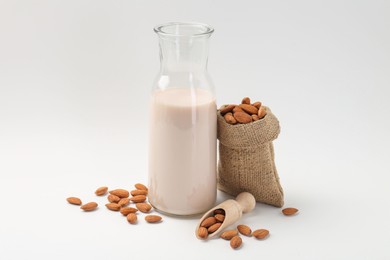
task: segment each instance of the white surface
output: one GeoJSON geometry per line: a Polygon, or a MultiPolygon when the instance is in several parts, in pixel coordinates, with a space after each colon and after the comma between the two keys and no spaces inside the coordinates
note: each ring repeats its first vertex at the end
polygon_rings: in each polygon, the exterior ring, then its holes
{"type": "Polygon", "coordinates": [[[1,259],[129,259],[145,255],[145,259],[163,256],[173,259],[256,259],[390,259],[389,236],[390,230],[389,190],[390,104],[390,5],[388,1],[93,1],[0,1],[0,253],[1,259]],[[211,42],[209,69],[217,88],[218,105],[237,101],[248,95],[271,107],[281,121],[282,132],[275,144],[277,165],[285,192],[286,205],[300,208],[299,215],[289,218],[282,216],[279,209],[260,204],[241,221],[255,228],[268,228],[272,236],[263,241],[245,238],[243,249],[234,252],[224,240],[198,241],[193,234],[196,219],[180,219],[165,217],[162,224],[148,225],[142,221],[136,226],[129,225],[123,217],[104,208],[104,199],[94,197],[93,192],[100,185],[129,188],[135,183],[147,181],[147,101],[152,82],[159,65],[157,39],[151,29],[158,23],[179,20],[204,22],[216,27],[211,42]],[[67,196],[79,196],[84,200],[96,200],[100,205],[99,211],[84,214],[76,207],[66,204],[67,196]]]}

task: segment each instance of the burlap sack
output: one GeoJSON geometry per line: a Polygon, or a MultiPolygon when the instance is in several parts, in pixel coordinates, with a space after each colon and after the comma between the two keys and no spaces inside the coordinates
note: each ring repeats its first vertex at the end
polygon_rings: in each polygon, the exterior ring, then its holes
{"type": "Polygon", "coordinates": [[[246,191],[252,193],[257,201],[279,207],[282,207],[284,203],[283,196],[283,191],[279,181],[279,177],[275,166],[274,157],[274,150],[272,141],[277,138],[280,131],[279,121],[271,112],[269,108],[265,107],[268,114],[262,119],[248,124],[229,125],[218,111],[218,128],[219,150],[218,175],[218,188],[227,193],[235,196],[241,192],[246,191]]]}

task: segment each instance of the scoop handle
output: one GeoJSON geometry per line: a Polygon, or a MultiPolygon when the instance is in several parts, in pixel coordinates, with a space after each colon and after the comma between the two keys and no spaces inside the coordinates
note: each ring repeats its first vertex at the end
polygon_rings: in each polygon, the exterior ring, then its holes
{"type": "Polygon", "coordinates": [[[254,197],[251,193],[245,192],[241,192],[236,198],[235,200],[237,201],[241,208],[243,213],[246,213],[251,211],[255,208],[256,202],[255,198],[254,197]]]}

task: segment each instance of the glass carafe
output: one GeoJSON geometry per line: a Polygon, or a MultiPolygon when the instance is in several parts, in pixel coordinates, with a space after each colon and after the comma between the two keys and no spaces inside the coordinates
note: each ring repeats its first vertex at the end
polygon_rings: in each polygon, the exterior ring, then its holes
{"type": "Polygon", "coordinates": [[[216,135],[217,127],[215,91],[207,70],[209,39],[214,30],[210,26],[198,23],[169,23],[160,25],[154,28],[159,40],[161,69],[156,79],[151,93],[149,135],[149,200],[155,209],[164,213],[176,215],[195,215],[206,211],[214,205],[216,198],[216,135]]]}

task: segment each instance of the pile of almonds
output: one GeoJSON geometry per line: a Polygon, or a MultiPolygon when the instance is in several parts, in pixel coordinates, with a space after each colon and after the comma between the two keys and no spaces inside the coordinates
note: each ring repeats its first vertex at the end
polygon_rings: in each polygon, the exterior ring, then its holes
{"type": "Polygon", "coordinates": [[[261,102],[255,102],[251,104],[251,101],[249,97],[242,98],[241,104],[237,105],[233,104],[223,105],[219,110],[220,113],[224,118],[226,122],[233,125],[238,124],[245,124],[260,120],[266,116],[266,111],[261,102]]]}
{"type": "MultiPolygon", "coordinates": [[[[152,206],[145,201],[147,200],[148,188],[144,185],[140,183],[134,184],[135,189],[130,192],[124,189],[117,189],[109,191],[109,195],[107,197],[108,202],[105,206],[112,211],[118,211],[124,216],[126,216],[127,220],[130,224],[136,224],[138,220],[137,213],[139,211],[143,213],[148,213],[152,210],[152,206]],[[131,203],[135,203],[135,207],[127,206],[131,203]]],[[[70,204],[77,205],[81,205],[81,209],[85,211],[93,211],[98,208],[98,204],[95,202],[90,202],[82,205],[82,201],[76,197],[70,197],[66,199],[70,204]]],[[[149,223],[156,223],[161,222],[162,218],[161,216],[155,215],[150,214],[150,215],[145,216],[145,221],[149,223]]],[[[108,191],[108,187],[104,186],[99,188],[94,192],[98,196],[102,196],[106,195],[108,191]]]]}
{"type": "MultiPolygon", "coordinates": [[[[255,238],[259,240],[266,239],[269,235],[269,231],[266,229],[257,229],[252,232],[252,230],[248,225],[240,224],[234,229],[227,230],[220,234],[220,238],[225,240],[229,240],[231,248],[236,249],[240,248],[243,242],[240,236],[241,235],[249,237],[253,236],[255,238]]],[[[203,220],[200,225],[198,229],[198,236],[202,239],[207,239],[208,235],[213,233],[217,231],[221,226],[225,218],[225,211],[222,209],[217,209],[213,211],[213,216],[208,217],[203,220]]],[[[286,208],[282,210],[283,214],[287,216],[291,216],[297,213],[299,209],[293,208],[286,208]]]]}

